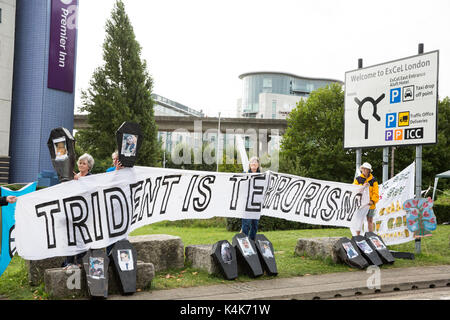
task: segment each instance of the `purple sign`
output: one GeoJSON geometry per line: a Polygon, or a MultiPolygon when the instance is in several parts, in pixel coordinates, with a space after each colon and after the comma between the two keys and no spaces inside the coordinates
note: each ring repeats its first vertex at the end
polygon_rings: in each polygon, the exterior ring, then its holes
{"type": "Polygon", "coordinates": [[[50,39],[49,50],[48,83],[48,88],[65,91],[73,94],[74,88],[74,73],[76,46],[77,24],[78,0],[52,0],[51,11],[50,39]]]}

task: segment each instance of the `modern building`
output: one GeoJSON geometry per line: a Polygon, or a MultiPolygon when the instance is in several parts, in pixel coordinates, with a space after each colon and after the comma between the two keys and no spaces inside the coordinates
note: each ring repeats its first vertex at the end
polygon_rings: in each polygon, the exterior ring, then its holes
{"type": "Polygon", "coordinates": [[[8,183],[9,171],[9,165],[10,161],[9,154],[10,132],[12,95],[13,79],[14,55],[15,29],[16,0],[0,0],[0,73],[1,77],[0,84],[0,183],[8,183]]]}
{"type": "Polygon", "coordinates": [[[184,105],[174,101],[166,98],[157,94],[152,94],[152,97],[155,103],[154,108],[154,114],[157,116],[183,116],[204,117],[202,110],[198,111],[190,108],[184,105]]]}
{"type": "Polygon", "coordinates": [[[294,74],[279,72],[262,71],[256,72],[245,73],[239,76],[243,83],[242,97],[238,100],[237,111],[237,116],[241,117],[275,119],[286,119],[287,115],[292,111],[300,100],[308,97],[312,91],[326,86],[332,83],[343,83],[342,81],[333,79],[302,77],[294,74]]]}
{"type": "MultiPolygon", "coordinates": [[[[12,104],[10,138],[10,183],[21,183],[37,181],[41,173],[54,172],[47,144],[51,130],[60,127],[66,127],[71,133],[73,129],[74,113],[74,97],[76,53],[76,41],[77,33],[76,26],[77,0],[54,1],[50,0],[16,0],[14,67],[14,77],[12,91],[12,104]]],[[[11,5],[13,1],[5,1],[11,5]]]]}
{"type": "MultiPolygon", "coordinates": [[[[188,107],[182,104],[164,97],[157,94],[152,94],[152,97],[155,103],[154,106],[154,116],[168,116],[191,117],[196,117],[200,118],[205,116],[202,110],[198,111],[188,107]]],[[[191,145],[194,143],[194,139],[193,134],[182,132],[164,132],[158,131],[158,139],[163,143],[163,149],[167,152],[171,153],[174,147],[178,143],[185,143],[191,145]]]]}

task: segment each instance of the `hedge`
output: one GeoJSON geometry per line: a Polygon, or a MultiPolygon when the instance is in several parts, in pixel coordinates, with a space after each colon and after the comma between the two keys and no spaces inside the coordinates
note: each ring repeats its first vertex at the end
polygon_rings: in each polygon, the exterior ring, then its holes
{"type": "MultiPolygon", "coordinates": [[[[262,216],[259,222],[258,227],[258,231],[263,231],[286,230],[309,229],[316,229],[329,228],[326,226],[314,225],[291,221],[279,218],[270,217],[266,216],[262,216]]],[[[240,231],[242,224],[241,219],[237,218],[227,218],[227,231],[237,232],[240,231]]]]}
{"type": "Polygon", "coordinates": [[[433,210],[435,215],[437,219],[438,224],[441,224],[445,222],[450,222],[450,205],[442,204],[434,204],[433,206],[433,210]]]}

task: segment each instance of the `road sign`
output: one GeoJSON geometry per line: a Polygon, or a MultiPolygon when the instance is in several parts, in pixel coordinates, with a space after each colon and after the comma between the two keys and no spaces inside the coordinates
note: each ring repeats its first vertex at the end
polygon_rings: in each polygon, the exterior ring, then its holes
{"type": "Polygon", "coordinates": [[[344,148],[390,147],[404,145],[433,144],[437,143],[437,118],[439,50],[428,53],[389,62],[369,67],[347,72],[345,79],[344,148]]]}

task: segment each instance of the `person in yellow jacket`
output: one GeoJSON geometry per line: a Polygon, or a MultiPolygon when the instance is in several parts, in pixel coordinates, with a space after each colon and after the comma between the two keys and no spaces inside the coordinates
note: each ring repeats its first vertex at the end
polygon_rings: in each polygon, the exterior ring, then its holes
{"type": "MultiPolygon", "coordinates": [[[[370,207],[367,216],[368,226],[369,232],[373,232],[374,228],[373,227],[373,218],[375,214],[376,204],[379,200],[379,192],[378,183],[376,179],[371,172],[373,172],[372,167],[369,163],[365,162],[360,168],[361,172],[361,175],[355,178],[353,184],[367,186],[369,186],[370,203],[369,201],[370,207]]],[[[359,230],[357,233],[359,234],[359,230]]]]}

